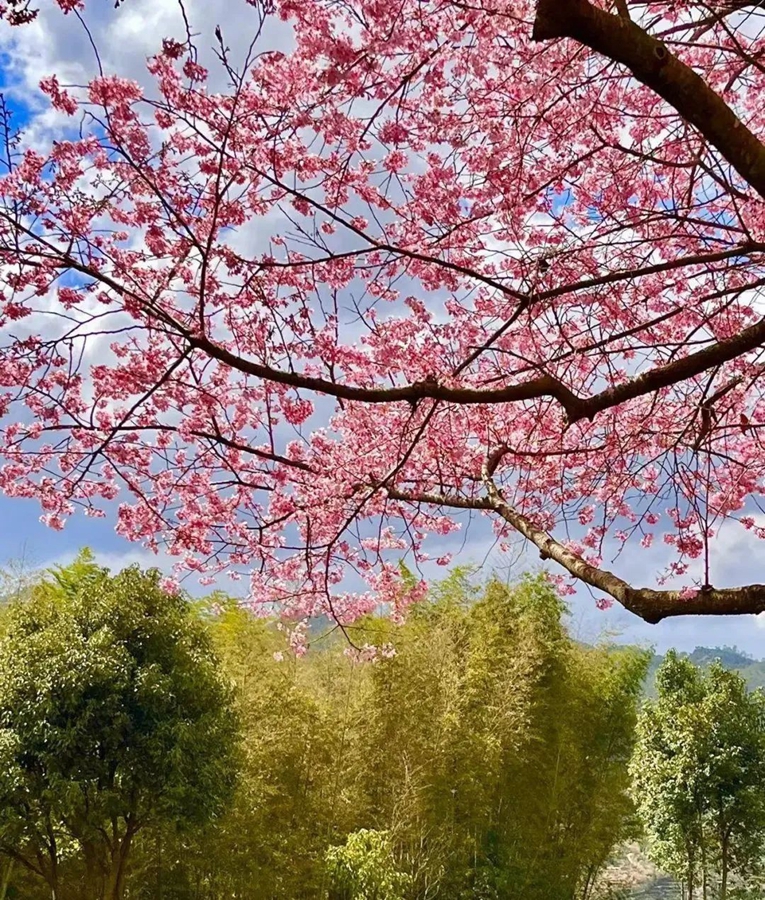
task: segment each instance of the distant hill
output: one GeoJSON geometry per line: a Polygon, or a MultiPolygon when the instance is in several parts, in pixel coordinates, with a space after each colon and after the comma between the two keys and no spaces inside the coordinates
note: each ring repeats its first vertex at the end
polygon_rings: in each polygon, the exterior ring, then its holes
{"type": "MultiPolygon", "coordinates": [[[[695,665],[708,666],[717,658],[727,668],[735,670],[742,674],[751,690],[761,687],[765,688],[765,660],[756,660],[735,647],[724,646],[711,648],[705,647],[697,647],[690,653],[682,654],[690,659],[695,665]]],[[[649,697],[655,697],[655,674],[665,657],[658,655],[654,655],[650,663],[645,685],[645,694],[649,697]]]]}

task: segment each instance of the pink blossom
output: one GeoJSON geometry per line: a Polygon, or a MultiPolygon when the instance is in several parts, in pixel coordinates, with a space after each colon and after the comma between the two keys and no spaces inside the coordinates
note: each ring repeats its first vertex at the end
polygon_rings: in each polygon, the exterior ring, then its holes
{"type": "MultiPolygon", "coordinates": [[[[74,97],[65,90],[61,88],[57,77],[53,75],[40,81],[40,89],[51,98],[52,103],[55,108],[72,116],[78,109],[78,104],[74,97]]],[[[59,4],[62,5],[68,0],[58,0],[59,4]]],[[[71,8],[76,8],[76,4],[71,8]]]]}

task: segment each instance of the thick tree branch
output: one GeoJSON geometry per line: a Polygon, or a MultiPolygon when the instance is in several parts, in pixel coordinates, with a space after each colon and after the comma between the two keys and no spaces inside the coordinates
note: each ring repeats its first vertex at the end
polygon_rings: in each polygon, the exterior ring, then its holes
{"type": "MultiPolygon", "coordinates": [[[[156,298],[143,298],[108,275],[81,263],[66,253],[61,253],[49,244],[64,266],[96,279],[119,295],[141,305],[148,314],[185,339],[189,345],[235,370],[274,383],[325,394],[339,399],[369,403],[416,402],[425,398],[463,405],[511,403],[548,397],[557,400],[563,408],[570,423],[593,418],[597,413],[696,376],[711,368],[741,356],[765,343],[765,319],[726,340],[718,342],[672,363],[649,370],[641,375],[587,398],[578,396],[558,379],[546,374],[527,381],[495,389],[443,385],[434,379],[393,387],[360,387],[291,371],[284,371],[246,359],[215,343],[204,334],[192,332],[157,304],[156,298]]],[[[569,287],[572,292],[621,280],[630,275],[650,274],[675,268],[678,262],[667,261],[633,273],[618,272],[582,281],[569,287]]],[[[762,242],[747,242],[734,248],[686,259],[683,264],[708,263],[764,250],[762,242]]],[[[489,348],[514,320],[514,315],[461,365],[462,369],[489,348]]],[[[548,291],[537,299],[550,299],[567,291],[563,287],[548,291]]],[[[541,0],[540,6],[554,0],[541,0]]]]}
{"type": "Polygon", "coordinates": [[[633,587],[612,572],[592,565],[543,530],[534,525],[530,519],[511,507],[504,499],[485,466],[484,475],[488,499],[495,511],[509,524],[538,548],[543,559],[553,559],[571,575],[610,596],[626,609],[653,625],[668,617],[692,615],[723,615],[758,614],[765,611],[765,585],[756,584],[735,588],[718,589],[707,585],[689,597],[676,590],[659,590],[633,587]]]}
{"type": "Polygon", "coordinates": [[[369,403],[412,402],[424,399],[432,399],[468,405],[486,403],[512,402],[549,397],[556,398],[567,411],[576,411],[582,402],[572,391],[556,379],[546,375],[522,383],[493,390],[468,387],[452,387],[440,384],[435,378],[397,387],[363,387],[348,385],[296,372],[286,372],[242,358],[204,337],[186,334],[187,340],[202,352],[234,369],[271,382],[293,387],[306,389],[345,400],[369,403]]]}
{"type": "Polygon", "coordinates": [[[605,390],[588,399],[578,401],[578,407],[567,413],[571,422],[586,418],[593,418],[596,413],[619,405],[625,401],[649,394],[699,375],[712,368],[740,357],[765,344],[765,318],[728,339],[717,342],[705,348],[673,362],[650,370],[634,378],[605,390]]]}
{"type": "Polygon", "coordinates": [[[574,577],[613,598],[626,609],[653,625],[666,618],[690,615],[725,615],[758,614],[765,611],[765,584],[753,584],[735,588],[717,588],[707,585],[690,597],[677,590],[658,590],[634,587],[610,571],[591,565],[507,503],[491,477],[490,470],[503,450],[499,450],[484,464],[483,477],[487,496],[474,498],[430,492],[404,491],[390,487],[387,492],[392,499],[410,503],[422,503],[458,509],[469,509],[495,512],[538,549],[542,558],[555,561],[574,577]]]}
{"type": "Polygon", "coordinates": [[[431,399],[467,405],[513,402],[550,397],[556,399],[564,409],[570,423],[592,418],[598,413],[626,402],[692,378],[714,367],[737,358],[765,344],[765,318],[730,338],[718,342],[673,362],[655,368],[588,398],[579,397],[559,380],[547,375],[518,384],[492,390],[445,386],[433,379],[391,388],[369,388],[346,385],[294,372],[285,372],[239,357],[205,338],[187,335],[188,340],[207,355],[237,370],[273,382],[323,393],[342,399],[373,403],[412,401],[431,399]]]}
{"type": "Polygon", "coordinates": [[[392,487],[386,489],[387,495],[392,499],[410,503],[422,503],[458,509],[493,511],[494,507],[491,501],[486,498],[475,498],[446,494],[438,494],[431,492],[407,492],[392,487]]]}
{"type": "Polygon", "coordinates": [[[664,43],[655,39],[630,19],[605,12],[585,0],[539,0],[532,38],[538,42],[566,36],[627,67],[638,81],[642,82],[669,103],[685,120],[693,124],[752,188],[765,198],[765,146],[696,72],[671,53],[664,43]]]}

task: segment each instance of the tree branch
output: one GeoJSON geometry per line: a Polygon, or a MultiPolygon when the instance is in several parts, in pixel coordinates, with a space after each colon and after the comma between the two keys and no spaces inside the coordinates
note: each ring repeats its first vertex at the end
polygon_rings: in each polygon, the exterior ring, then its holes
{"type": "Polygon", "coordinates": [[[695,71],[672,54],[663,42],[657,40],[628,18],[610,14],[594,6],[587,0],[539,0],[532,35],[532,40],[541,41],[569,37],[629,69],[635,78],[664,99],[687,121],[693,124],[739,174],[761,197],[765,197],[765,146],[744,124],[727,104],[705,82],[695,71]]]}
{"type": "Polygon", "coordinates": [[[765,318],[730,338],[713,344],[673,362],[656,367],[642,374],[587,398],[579,397],[559,380],[546,375],[518,384],[490,390],[467,387],[452,387],[440,384],[435,380],[428,380],[398,387],[370,388],[346,385],[298,373],[281,371],[244,359],[203,337],[185,335],[192,345],[236,370],[273,382],[323,393],[342,399],[373,403],[412,401],[431,399],[465,405],[513,402],[551,397],[557,400],[564,409],[570,423],[593,418],[597,413],[696,376],[713,367],[740,357],[744,354],[765,344],[765,318]]]}
{"type": "Polygon", "coordinates": [[[735,588],[715,588],[707,584],[690,597],[680,590],[658,590],[634,587],[613,573],[590,564],[508,504],[493,481],[490,472],[491,467],[503,451],[499,450],[488,458],[483,469],[483,478],[487,496],[473,498],[429,492],[411,492],[390,488],[386,492],[393,499],[411,503],[423,503],[459,509],[470,509],[495,512],[539,550],[541,558],[555,561],[574,577],[613,598],[629,611],[651,624],[655,624],[666,618],[690,615],[726,615],[757,614],[765,612],[765,584],[753,584],[735,588]]]}

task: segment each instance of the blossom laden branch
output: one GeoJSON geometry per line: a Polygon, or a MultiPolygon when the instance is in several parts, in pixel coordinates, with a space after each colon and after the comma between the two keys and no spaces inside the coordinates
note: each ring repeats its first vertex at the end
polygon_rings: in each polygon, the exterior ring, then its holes
{"type": "MultiPolygon", "coordinates": [[[[485,497],[467,497],[416,490],[388,489],[387,494],[393,499],[412,504],[428,504],[460,510],[472,510],[497,513],[516,531],[539,550],[541,559],[555,561],[572,577],[595,588],[650,624],[656,624],[666,618],[690,615],[730,615],[757,614],[765,612],[765,585],[753,584],[735,588],[717,588],[707,585],[698,590],[661,590],[634,587],[612,572],[589,563],[547,532],[535,525],[532,520],[509,505],[489,474],[492,461],[488,459],[483,474],[486,491],[485,497]]],[[[494,458],[503,454],[500,449],[494,458]]]]}
{"type": "Polygon", "coordinates": [[[737,588],[717,589],[707,584],[697,591],[661,590],[634,587],[610,571],[590,564],[506,502],[491,476],[487,464],[483,474],[489,505],[509,524],[540,551],[542,559],[550,559],[557,563],[571,576],[601,591],[650,624],[655,624],[668,617],[691,615],[724,615],[757,614],[765,612],[765,585],[755,584],[737,588]]]}

